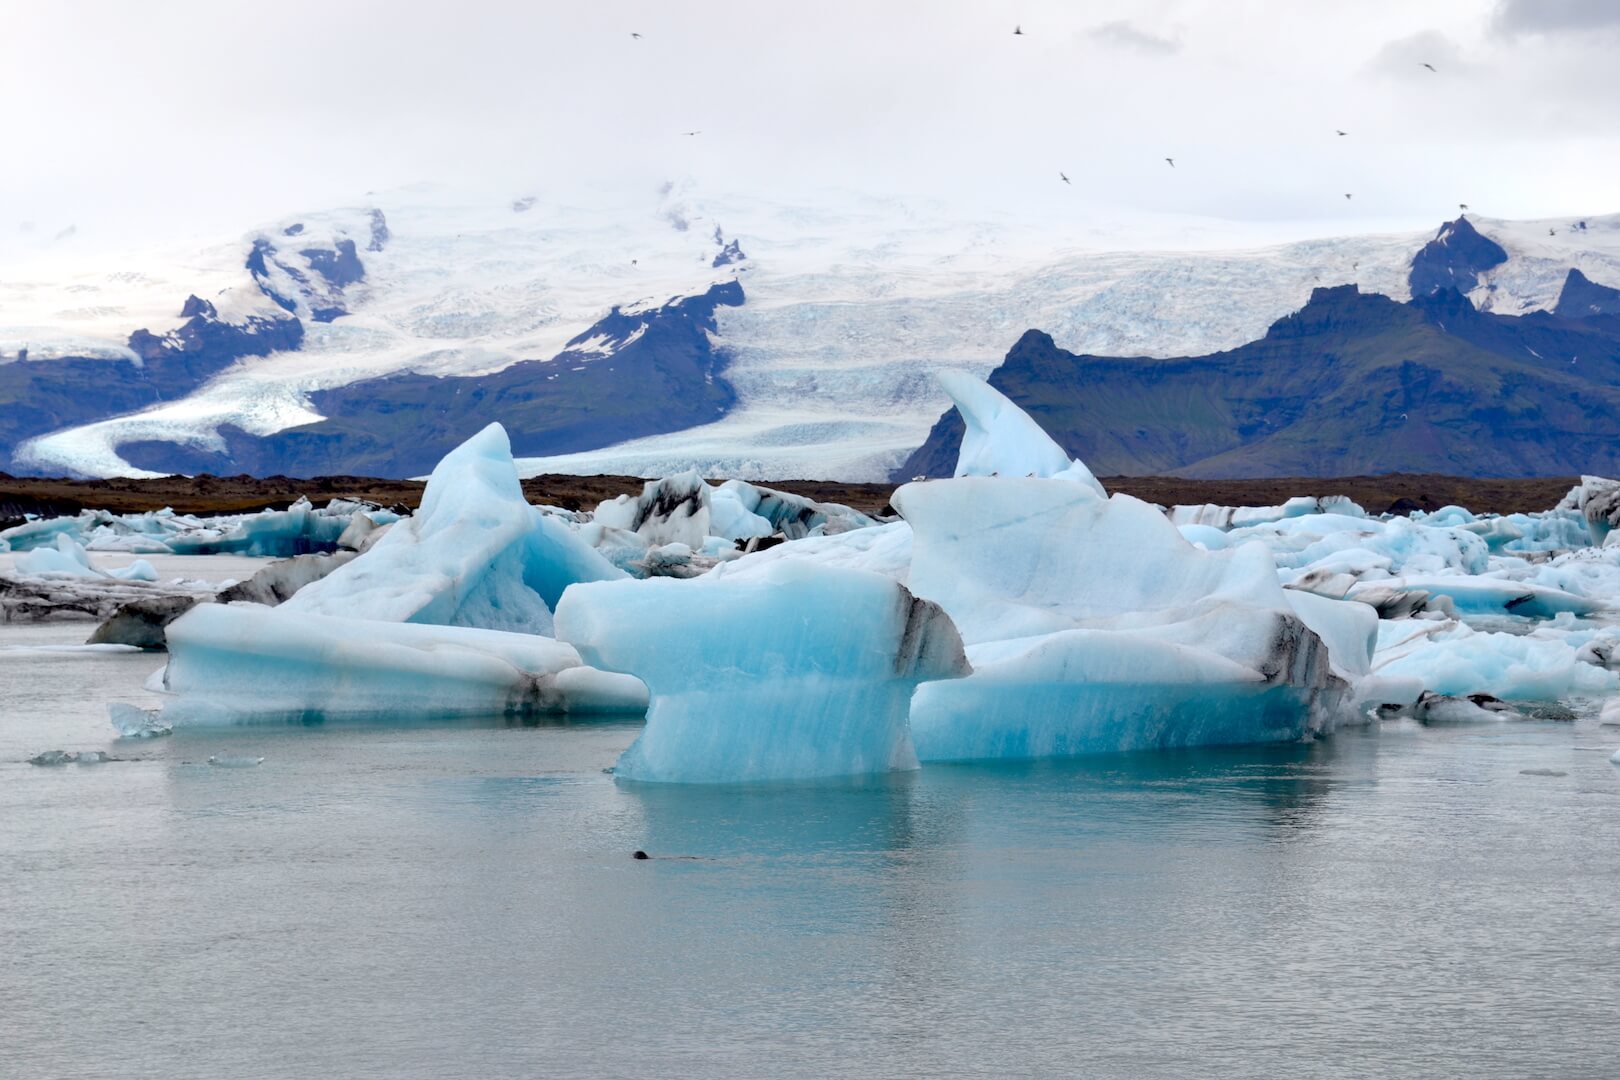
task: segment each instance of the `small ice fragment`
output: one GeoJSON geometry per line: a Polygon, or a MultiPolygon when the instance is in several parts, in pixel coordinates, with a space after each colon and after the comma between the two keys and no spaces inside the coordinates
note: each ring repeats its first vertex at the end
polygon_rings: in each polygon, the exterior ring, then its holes
{"type": "Polygon", "coordinates": [[[110,703],[108,707],[110,721],[122,738],[150,738],[171,734],[171,725],[163,720],[161,711],[143,709],[124,703],[110,703]]]}
{"type": "Polygon", "coordinates": [[[45,751],[29,759],[29,763],[38,766],[55,766],[70,763],[78,760],[79,754],[60,750],[45,751]]]}
{"type": "Polygon", "coordinates": [[[81,765],[91,765],[118,760],[101,751],[86,751],[77,755],[76,762],[81,765]]]}
{"type": "Polygon", "coordinates": [[[1563,777],[1568,775],[1567,772],[1546,768],[1521,769],[1519,774],[1529,776],[1556,777],[1563,777]]]}
{"type": "Polygon", "coordinates": [[[257,766],[265,759],[261,756],[237,755],[213,755],[208,760],[208,765],[225,768],[249,768],[257,766]]]}

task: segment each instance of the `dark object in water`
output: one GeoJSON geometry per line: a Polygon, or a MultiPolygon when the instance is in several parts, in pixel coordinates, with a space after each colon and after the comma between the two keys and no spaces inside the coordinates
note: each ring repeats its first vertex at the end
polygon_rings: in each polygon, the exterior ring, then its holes
{"type": "Polygon", "coordinates": [[[640,860],[646,860],[651,857],[643,850],[636,850],[633,854],[633,859],[640,860]]]}

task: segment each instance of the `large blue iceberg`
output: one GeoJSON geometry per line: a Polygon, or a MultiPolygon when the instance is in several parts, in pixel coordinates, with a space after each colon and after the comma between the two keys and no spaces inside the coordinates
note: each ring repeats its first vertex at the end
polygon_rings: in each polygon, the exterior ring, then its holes
{"type": "Polygon", "coordinates": [[[651,696],[646,729],[617,765],[617,776],[629,780],[704,783],[795,779],[872,774],[918,767],[907,718],[912,691],[922,681],[960,677],[968,672],[957,630],[936,605],[916,598],[890,578],[870,571],[823,566],[807,561],[771,562],[757,570],[687,581],[668,579],[576,585],[568,590],[557,611],[557,630],[595,667],[634,674],[646,684],[651,696]]]}
{"type": "Polygon", "coordinates": [[[394,526],[362,554],[274,607],[245,603],[199,605],[167,627],[170,660],[162,684],[179,698],[167,708],[179,722],[274,716],[407,716],[490,713],[639,712],[646,706],[646,690],[635,678],[588,669],[571,646],[552,638],[552,607],[571,583],[623,579],[623,575],[561,522],[529,505],[523,496],[504,429],[492,424],[445,457],[430,478],[419,512],[394,526]]]}

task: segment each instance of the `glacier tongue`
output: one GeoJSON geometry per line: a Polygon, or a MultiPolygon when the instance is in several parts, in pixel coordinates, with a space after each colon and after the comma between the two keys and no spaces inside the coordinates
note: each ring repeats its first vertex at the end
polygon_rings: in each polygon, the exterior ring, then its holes
{"type": "Polygon", "coordinates": [[[917,599],[890,578],[867,571],[772,559],[755,570],[686,581],[668,579],[584,584],[569,589],[556,612],[559,636],[575,645],[589,664],[635,675],[647,685],[651,698],[646,729],[617,765],[617,775],[632,781],[707,783],[799,779],[880,773],[917,767],[907,721],[908,703],[918,682],[962,676],[969,671],[956,630],[936,605],[917,599]]]}

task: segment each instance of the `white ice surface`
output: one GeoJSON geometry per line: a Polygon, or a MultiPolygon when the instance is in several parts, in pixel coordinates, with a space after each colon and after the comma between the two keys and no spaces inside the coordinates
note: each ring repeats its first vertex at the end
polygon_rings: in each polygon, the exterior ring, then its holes
{"type": "MultiPolygon", "coordinates": [[[[669,474],[694,467],[709,477],[883,479],[922,439],[949,402],[931,375],[941,365],[983,376],[1026,328],[1042,327],[1065,349],[1108,355],[1192,355],[1243,344],[1304,302],[1313,287],[1348,282],[1404,300],[1409,261],[1433,230],[1303,240],[1215,222],[1137,219],[1053,231],[1048,223],[1016,216],[973,221],[943,206],[837,192],[816,206],[674,189],[659,195],[605,196],[593,206],[559,205],[542,197],[525,213],[513,213],[509,198],[467,197],[421,188],[377,196],[393,235],[384,252],[361,251],[367,279],[349,290],[353,314],[332,323],[309,323],[305,349],[241,363],[189,397],[143,413],[46,436],[28,448],[38,466],[101,475],[132,471],[116,454],[119,441],[158,437],[216,449],[222,422],[261,434],[313,420],[306,393],[400,370],[464,374],[494,371],[519,359],[547,359],[616,304],[655,303],[736,275],[749,295],[746,306],[719,311],[719,338],[732,357],[726,376],[739,392],[739,409],[715,424],[579,454],[525,460],[523,472],[669,474]],[[749,255],[740,266],[712,268],[717,224],[749,255]]],[[[28,343],[31,357],[92,351],[117,356],[134,328],[172,329],[187,293],[211,299],[232,319],[247,313],[245,255],[254,236],[266,235],[285,252],[347,236],[364,240],[369,221],[363,207],[296,215],[202,251],[133,252],[102,260],[59,260],[14,267],[0,284],[0,355],[28,343]],[[306,228],[297,240],[279,235],[294,220],[306,228]]],[[[1507,222],[1470,216],[1478,229],[1506,245],[1514,258],[1487,278],[1496,311],[1550,306],[1571,264],[1604,283],[1620,283],[1620,215],[1589,218],[1586,233],[1564,231],[1568,222],[1507,222]]]]}

